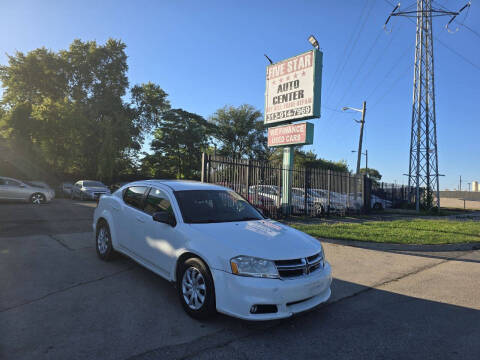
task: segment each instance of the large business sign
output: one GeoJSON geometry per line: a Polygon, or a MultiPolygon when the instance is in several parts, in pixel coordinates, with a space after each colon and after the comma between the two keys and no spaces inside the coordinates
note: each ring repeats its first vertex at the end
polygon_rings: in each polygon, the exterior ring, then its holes
{"type": "Polygon", "coordinates": [[[313,144],[313,124],[306,122],[291,124],[287,125],[272,127],[268,128],[268,146],[271,147],[279,146],[298,145],[306,145],[313,144]]]}
{"type": "Polygon", "coordinates": [[[322,63],[323,53],[315,49],[299,55],[268,66],[266,76],[265,109],[265,124],[269,124],[301,120],[320,117],[322,68],[322,63]]]}

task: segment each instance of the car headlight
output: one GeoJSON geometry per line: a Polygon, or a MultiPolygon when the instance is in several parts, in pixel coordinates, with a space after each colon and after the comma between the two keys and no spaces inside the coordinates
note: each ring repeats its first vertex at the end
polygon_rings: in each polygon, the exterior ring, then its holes
{"type": "Polygon", "coordinates": [[[264,278],[280,278],[276,267],[273,261],[263,259],[254,257],[246,256],[238,256],[231,259],[230,262],[232,273],[237,275],[264,278]]]}

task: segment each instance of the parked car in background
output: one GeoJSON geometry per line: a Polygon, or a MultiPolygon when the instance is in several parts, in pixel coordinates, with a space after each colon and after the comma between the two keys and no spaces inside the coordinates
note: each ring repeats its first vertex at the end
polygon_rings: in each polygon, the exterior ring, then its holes
{"type": "Polygon", "coordinates": [[[120,182],[112,184],[109,187],[109,188],[111,192],[112,193],[119,189],[121,187],[128,183],[126,182],[120,182]]]}
{"type": "Polygon", "coordinates": [[[103,260],[111,260],[115,250],[121,252],[155,273],[176,284],[179,300],[187,313],[194,318],[206,318],[218,311],[231,316],[249,320],[267,320],[284,318],[312,308],[328,300],[331,294],[331,268],[325,257],[320,241],[306,234],[275,221],[265,218],[243,198],[230,189],[216,185],[187,181],[168,181],[153,180],[131,182],[112,195],[102,196],[94,213],[93,228],[96,238],[97,255],[103,260]]]}
{"type": "Polygon", "coordinates": [[[0,200],[12,200],[25,201],[30,202],[34,204],[38,204],[50,202],[54,198],[55,194],[54,191],[50,188],[41,187],[32,183],[11,178],[4,177],[0,177],[0,200]]]}
{"type": "Polygon", "coordinates": [[[68,182],[64,182],[60,184],[60,188],[61,192],[62,193],[64,197],[71,197],[73,186],[73,184],[68,182]]]}
{"type": "Polygon", "coordinates": [[[372,194],[371,197],[371,205],[372,209],[379,210],[381,210],[387,208],[392,208],[392,201],[384,199],[378,196],[372,194]]]}
{"type": "Polygon", "coordinates": [[[103,195],[107,194],[111,194],[111,193],[107,186],[99,181],[89,180],[78,180],[74,185],[72,189],[71,195],[71,199],[90,200],[97,200],[103,195]]]}

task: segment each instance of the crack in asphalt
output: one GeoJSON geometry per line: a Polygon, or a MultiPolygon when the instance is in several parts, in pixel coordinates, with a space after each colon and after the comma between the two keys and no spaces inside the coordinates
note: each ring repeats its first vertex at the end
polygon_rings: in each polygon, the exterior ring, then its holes
{"type": "MultiPolygon", "coordinates": [[[[171,349],[187,346],[191,347],[193,345],[199,343],[213,335],[221,334],[229,338],[224,341],[210,346],[202,347],[185,355],[181,357],[177,358],[181,360],[187,360],[199,355],[207,351],[217,350],[228,346],[237,340],[242,340],[253,336],[266,330],[274,329],[282,325],[283,321],[279,323],[274,323],[265,327],[260,330],[247,330],[246,334],[240,337],[236,334],[226,335],[231,331],[225,328],[223,328],[211,334],[206,335],[189,342],[175,345],[169,345],[145,351],[145,352],[126,358],[125,360],[165,359],[166,352],[171,349]]],[[[436,263],[424,266],[394,278],[377,283],[356,292],[350,295],[322,304],[313,311],[320,311],[320,308],[324,308],[361,295],[390,284],[418,274],[441,265],[450,261],[454,261],[459,258],[466,255],[464,252],[463,254],[440,261],[436,263]]]]}
{"type": "Polygon", "coordinates": [[[72,289],[78,287],[113,277],[122,273],[127,272],[133,270],[136,266],[131,266],[121,270],[98,278],[86,281],[80,282],[64,288],[49,293],[42,296],[38,298],[34,299],[0,310],[0,314],[1,313],[14,309],[36,302],[44,299],[50,296],[58,294],[72,289]]]}
{"type": "Polygon", "coordinates": [[[52,239],[58,243],[63,247],[70,251],[74,251],[75,250],[71,248],[67,245],[60,239],[55,237],[54,235],[50,234],[48,235],[47,236],[52,239]]]}

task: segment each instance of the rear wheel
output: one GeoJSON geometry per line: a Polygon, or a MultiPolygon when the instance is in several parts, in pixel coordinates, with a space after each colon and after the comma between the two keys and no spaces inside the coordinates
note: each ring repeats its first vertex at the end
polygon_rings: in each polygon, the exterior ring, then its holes
{"type": "Polygon", "coordinates": [[[30,199],[31,203],[39,205],[37,204],[40,204],[45,203],[46,199],[44,195],[40,193],[36,193],[32,195],[30,199]]]}
{"type": "Polygon", "coordinates": [[[189,258],[181,265],[177,275],[177,286],[179,298],[182,305],[187,314],[198,319],[205,319],[212,316],[216,312],[215,299],[215,295],[213,279],[205,263],[200,258],[189,258]]]}

